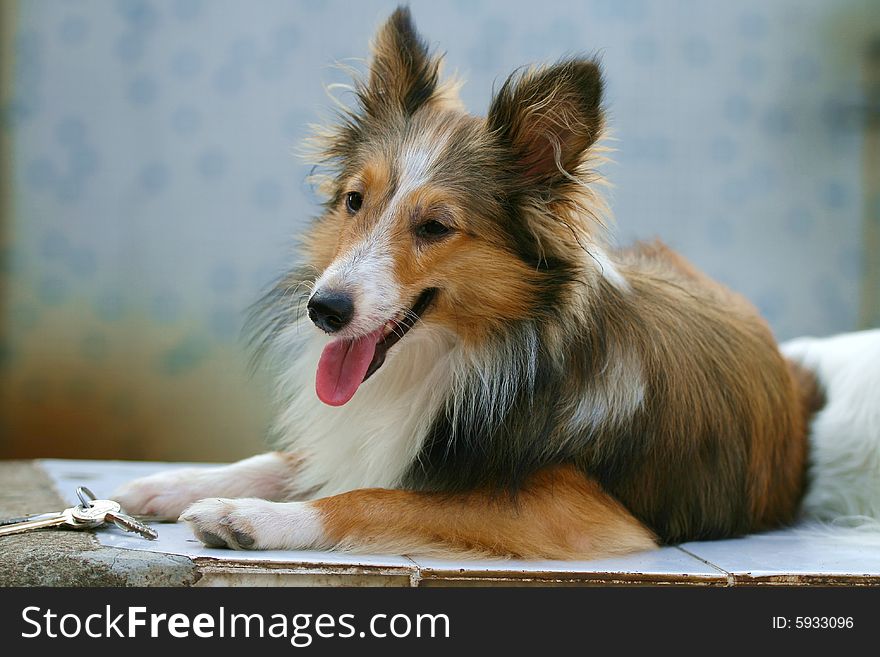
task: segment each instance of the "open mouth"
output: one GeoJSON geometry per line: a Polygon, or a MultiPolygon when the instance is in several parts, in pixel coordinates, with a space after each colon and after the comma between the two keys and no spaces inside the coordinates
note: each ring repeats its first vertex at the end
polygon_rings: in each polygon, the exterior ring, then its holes
{"type": "Polygon", "coordinates": [[[389,350],[402,339],[428,309],[436,295],[437,288],[429,288],[422,292],[411,307],[390,320],[377,330],[355,339],[334,339],[325,346],[319,361],[316,376],[316,391],[322,402],[334,406],[344,405],[352,398],[360,385],[374,374],[383,364],[389,350]]]}

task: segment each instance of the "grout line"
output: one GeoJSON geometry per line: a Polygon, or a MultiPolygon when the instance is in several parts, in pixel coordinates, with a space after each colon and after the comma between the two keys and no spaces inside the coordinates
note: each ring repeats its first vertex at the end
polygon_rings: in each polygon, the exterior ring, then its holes
{"type": "Polygon", "coordinates": [[[709,561],[690,551],[680,546],[674,546],[679,550],[692,557],[726,575],[728,582],[728,586],[735,586],[735,577],[732,573],[709,561]]]}
{"type": "Polygon", "coordinates": [[[413,559],[407,555],[400,555],[405,559],[412,563],[414,567],[414,571],[410,575],[410,586],[415,588],[419,587],[420,582],[422,578],[421,565],[413,559]]]}

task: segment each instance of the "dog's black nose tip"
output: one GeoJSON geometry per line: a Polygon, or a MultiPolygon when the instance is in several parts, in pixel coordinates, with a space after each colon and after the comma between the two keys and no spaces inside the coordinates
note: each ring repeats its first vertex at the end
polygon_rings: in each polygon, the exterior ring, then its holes
{"type": "Polygon", "coordinates": [[[351,320],[354,314],[354,304],[351,294],[330,290],[315,293],[310,299],[307,305],[309,318],[319,328],[328,333],[334,333],[345,327],[351,320]]]}

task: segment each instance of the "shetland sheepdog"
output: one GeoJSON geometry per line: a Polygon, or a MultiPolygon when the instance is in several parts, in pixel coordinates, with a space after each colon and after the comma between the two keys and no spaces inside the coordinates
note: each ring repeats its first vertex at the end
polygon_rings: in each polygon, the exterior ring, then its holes
{"type": "Polygon", "coordinates": [[[279,450],[218,468],[163,473],[128,483],[115,497],[130,512],[183,519],[205,545],[245,549],[329,549],[400,553],[590,559],[694,540],[733,537],[793,522],[806,496],[815,512],[880,513],[880,420],[876,403],[880,369],[859,365],[870,346],[878,363],[880,335],[864,334],[865,349],[852,349],[850,384],[863,398],[824,385],[816,343],[794,343],[786,360],[764,320],[746,299],[712,280],[658,241],[620,250],[609,247],[597,162],[603,158],[603,77],[596,59],[573,58],[515,73],[497,91],[484,118],[465,113],[457,96],[458,82],[440,80],[441,61],[417,34],[407,8],[396,10],[375,36],[368,76],[353,83],[357,104],[316,135],[327,203],[302,240],[302,259],[266,297],[258,313],[260,342],[277,373],[279,450]],[[813,494],[806,493],[810,423],[822,409],[846,417],[850,399],[862,404],[859,431],[851,436],[874,461],[848,480],[827,465],[841,455],[832,435],[849,429],[828,419],[813,494]],[[874,388],[861,389],[869,375],[874,388]]]}

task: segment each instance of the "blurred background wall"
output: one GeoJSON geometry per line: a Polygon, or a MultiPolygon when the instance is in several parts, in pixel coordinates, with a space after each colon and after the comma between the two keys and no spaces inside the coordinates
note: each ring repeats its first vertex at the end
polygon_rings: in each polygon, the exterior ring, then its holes
{"type": "MultiPolygon", "coordinates": [[[[267,383],[246,374],[246,351],[238,337],[244,310],[289,260],[290,238],[316,212],[318,198],[304,181],[308,172],[292,151],[329,105],[322,85],[346,79],[332,64],[366,56],[368,39],[396,3],[304,0],[65,0],[3,0],[3,214],[0,283],[0,457],[51,456],[223,460],[259,451],[267,418],[267,383]]],[[[713,275],[753,299],[781,339],[803,334],[827,334],[878,321],[861,279],[880,246],[862,243],[880,223],[880,206],[866,154],[864,67],[867,45],[880,31],[880,5],[877,1],[749,0],[722,3],[691,0],[465,1],[412,1],[416,22],[431,43],[448,53],[446,66],[467,78],[462,97],[471,112],[484,113],[492,90],[517,66],[577,52],[598,52],[604,60],[608,83],[607,103],[617,151],[605,172],[615,185],[611,198],[621,241],[659,236],[713,275]]]]}

